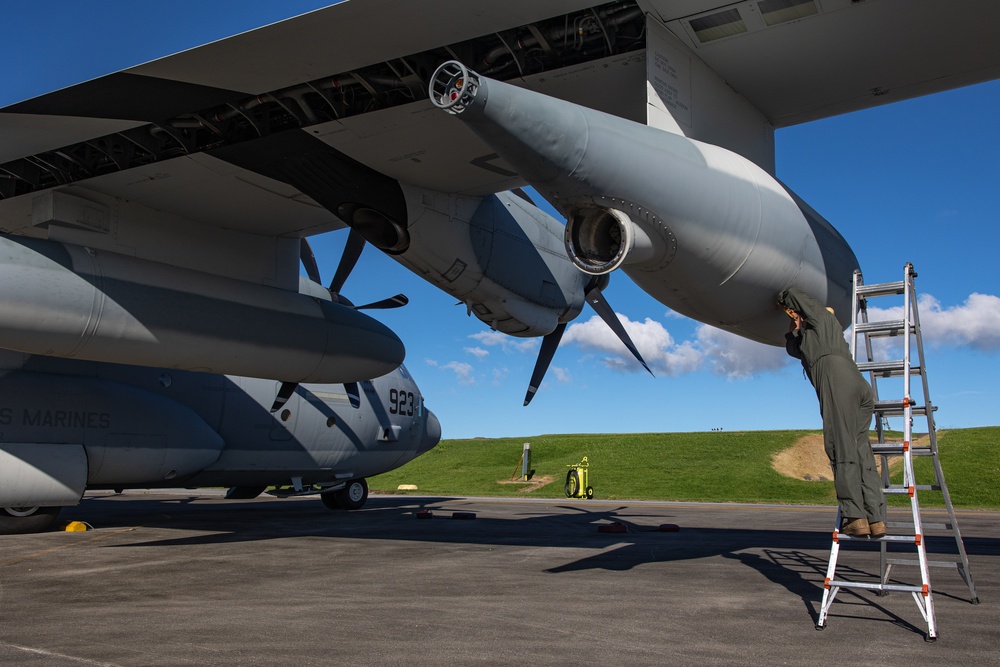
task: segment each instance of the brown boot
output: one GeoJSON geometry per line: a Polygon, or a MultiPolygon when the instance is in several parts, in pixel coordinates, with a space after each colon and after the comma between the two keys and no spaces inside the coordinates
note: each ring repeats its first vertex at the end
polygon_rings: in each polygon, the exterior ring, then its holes
{"type": "Polygon", "coordinates": [[[871,532],[867,519],[863,517],[861,518],[846,518],[840,532],[847,535],[859,537],[869,536],[871,532]]]}
{"type": "Polygon", "coordinates": [[[875,539],[884,537],[887,533],[887,529],[885,523],[882,521],[876,521],[874,522],[869,522],[870,536],[875,539]]]}

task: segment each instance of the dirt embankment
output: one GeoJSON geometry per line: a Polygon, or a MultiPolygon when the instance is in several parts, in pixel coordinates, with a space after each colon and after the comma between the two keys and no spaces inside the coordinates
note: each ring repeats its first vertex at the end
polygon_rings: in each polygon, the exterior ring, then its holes
{"type": "MultiPolygon", "coordinates": [[[[822,435],[816,434],[802,437],[790,447],[772,456],[772,465],[777,472],[790,477],[811,481],[832,481],[833,477],[830,464],[825,452],[822,435]]],[[[902,467],[902,457],[892,457],[889,462],[891,472],[895,472],[902,467]]],[[[927,436],[923,436],[914,440],[914,445],[918,445],[927,436]]],[[[876,463],[881,471],[881,457],[876,457],[876,463]]]]}
{"type": "Polygon", "coordinates": [[[508,480],[501,480],[497,482],[500,484],[505,484],[524,485],[517,491],[520,493],[529,493],[554,481],[554,477],[550,475],[534,476],[528,481],[524,481],[520,479],[508,480]]]}

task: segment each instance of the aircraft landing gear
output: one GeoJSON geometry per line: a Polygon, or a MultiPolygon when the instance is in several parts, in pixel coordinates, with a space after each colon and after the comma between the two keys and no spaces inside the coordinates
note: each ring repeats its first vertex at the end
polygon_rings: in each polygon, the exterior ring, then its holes
{"type": "Polygon", "coordinates": [[[344,488],[334,491],[325,492],[321,494],[322,501],[327,508],[338,510],[355,510],[359,509],[366,503],[368,495],[368,485],[364,478],[348,481],[344,488]]]}
{"type": "Polygon", "coordinates": [[[0,535],[7,534],[19,534],[41,532],[51,527],[62,507],[54,506],[52,507],[8,507],[0,508],[0,535]]]}

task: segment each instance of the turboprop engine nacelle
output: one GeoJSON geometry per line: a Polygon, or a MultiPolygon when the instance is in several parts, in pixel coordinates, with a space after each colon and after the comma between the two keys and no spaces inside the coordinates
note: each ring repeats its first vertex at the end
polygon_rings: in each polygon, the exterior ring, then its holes
{"type": "Polygon", "coordinates": [[[566,217],[565,244],[571,260],[584,272],[600,275],[621,268],[646,292],[677,312],[761,342],[782,345],[788,319],[776,306],[777,292],[795,284],[834,308],[843,325],[849,324],[852,276],[859,263],[847,243],[833,227],[756,164],[731,151],[483,77],[451,60],[434,73],[430,88],[431,102],[463,121],[566,217]]]}
{"type": "Polygon", "coordinates": [[[352,382],[385,375],[399,366],[404,356],[404,345],[391,330],[366,315],[324,299],[116,254],[57,242],[0,235],[0,348],[42,355],[259,377],[290,382],[352,382]]]}
{"type": "Polygon", "coordinates": [[[568,263],[562,253],[562,226],[559,221],[513,193],[505,192],[480,198],[441,194],[399,184],[406,199],[408,220],[406,249],[392,254],[394,258],[418,275],[467,304],[471,313],[495,330],[519,337],[545,336],[580,314],[584,304],[585,289],[591,279],[568,263]]]}

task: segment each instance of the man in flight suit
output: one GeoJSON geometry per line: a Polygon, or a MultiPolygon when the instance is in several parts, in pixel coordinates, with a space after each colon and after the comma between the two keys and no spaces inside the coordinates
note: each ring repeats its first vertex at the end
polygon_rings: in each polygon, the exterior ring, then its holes
{"type": "Polygon", "coordinates": [[[838,502],[843,520],[841,531],[847,535],[881,537],[886,534],[882,485],[868,437],[874,404],[871,388],[859,371],[844,337],[842,328],[832,311],[803,291],[793,287],[779,294],[779,303],[793,319],[793,328],[786,336],[786,350],[792,356],[800,359],[806,374],[816,391],[823,423],[824,446],[832,465],[838,502]]]}

